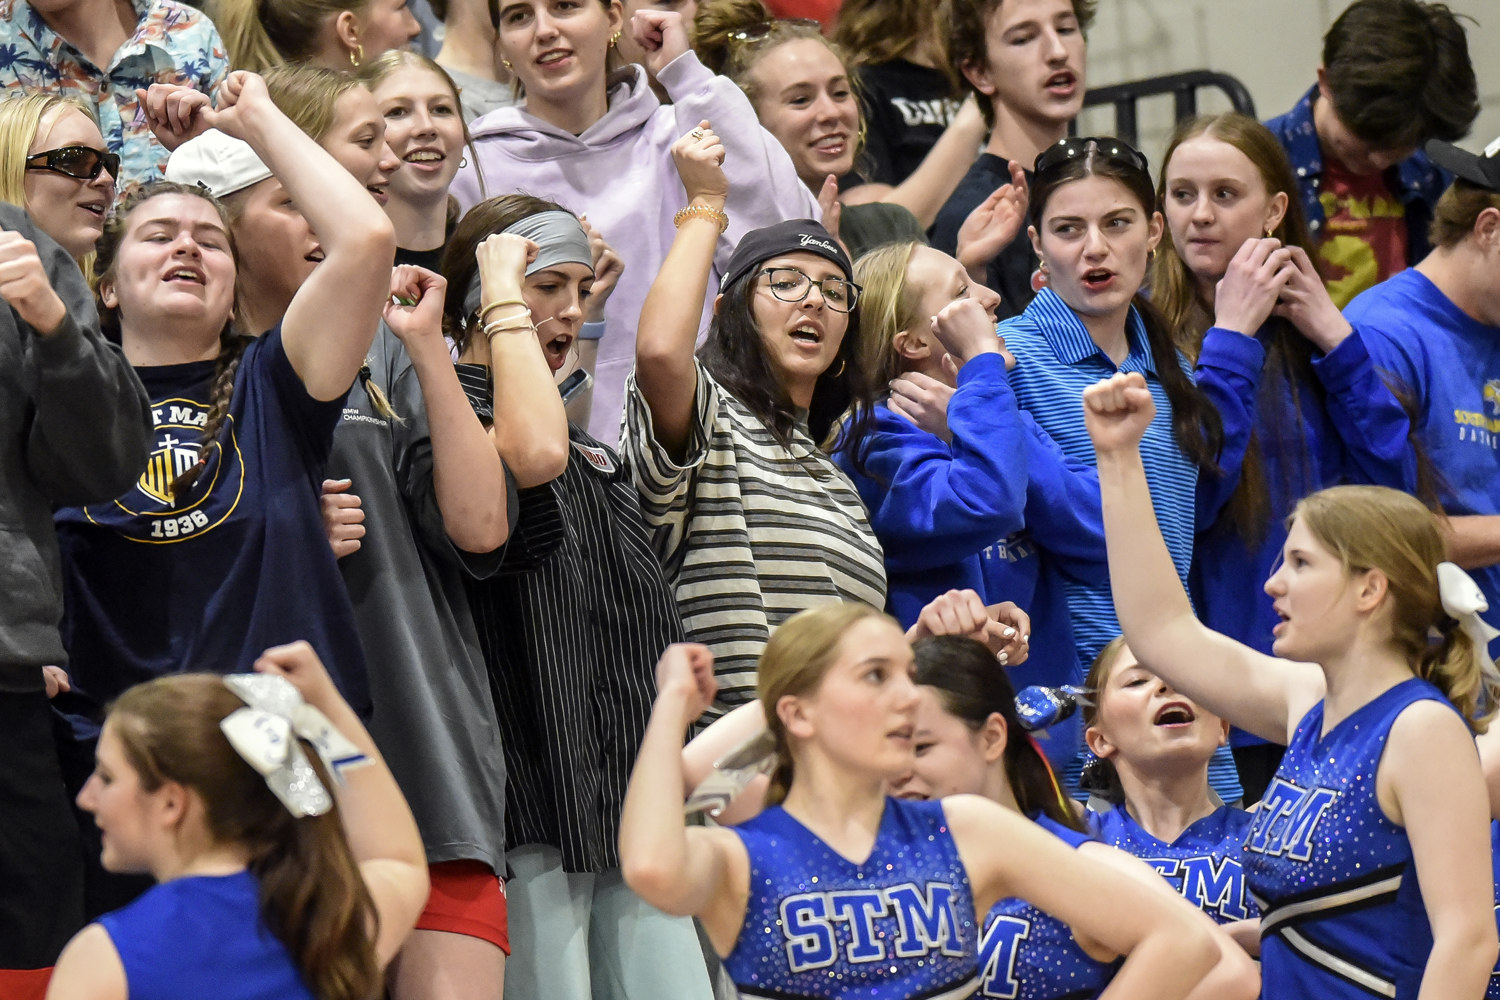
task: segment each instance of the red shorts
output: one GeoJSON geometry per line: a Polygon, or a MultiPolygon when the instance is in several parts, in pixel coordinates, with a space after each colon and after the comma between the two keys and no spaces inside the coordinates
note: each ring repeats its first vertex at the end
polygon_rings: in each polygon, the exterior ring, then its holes
{"type": "Polygon", "coordinates": [[[43,1000],[52,974],[52,967],[34,970],[12,970],[0,969],[0,996],[10,1000],[43,1000]]]}
{"type": "Polygon", "coordinates": [[[474,937],[493,943],[508,956],[511,951],[508,936],[507,904],[503,883],[487,864],[470,859],[429,864],[431,888],[428,901],[416,924],[416,929],[442,931],[474,937]]]}

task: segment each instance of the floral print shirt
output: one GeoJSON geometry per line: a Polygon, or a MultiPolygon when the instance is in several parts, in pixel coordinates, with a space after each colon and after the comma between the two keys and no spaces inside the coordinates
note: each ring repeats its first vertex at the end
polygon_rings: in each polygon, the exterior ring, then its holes
{"type": "Polygon", "coordinates": [[[0,0],[0,87],[16,93],[47,89],[78,98],[94,107],[108,148],[122,157],[121,178],[117,178],[119,193],[163,176],[168,154],[147,128],[135,92],[156,82],[191,86],[213,97],[230,69],[224,45],[212,21],[199,10],[173,0],[132,0],[139,17],[135,30],[104,67],[95,66],[79,49],[56,33],[25,0],[0,0]]]}

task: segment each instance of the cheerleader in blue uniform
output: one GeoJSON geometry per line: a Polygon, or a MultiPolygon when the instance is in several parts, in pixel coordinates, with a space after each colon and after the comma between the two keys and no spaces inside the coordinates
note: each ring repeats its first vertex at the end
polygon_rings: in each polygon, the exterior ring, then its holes
{"type": "Polygon", "coordinates": [[[1132,649],[1176,689],[1255,735],[1289,744],[1286,755],[1257,812],[1244,848],[1245,876],[1261,908],[1263,996],[1284,1000],[1386,997],[1402,1000],[1483,997],[1498,945],[1488,872],[1488,802],[1471,731],[1485,729],[1500,683],[1474,637],[1480,634],[1477,614],[1462,602],[1474,583],[1444,558],[1444,539],[1435,517],[1411,496],[1380,487],[1344,486],[1316,492],[1296,505],[1280,565],[1265,585],[1280,621],[1273,631],[1275,656],[1266,656],[1209,630],[1195,619],[1157,530],[1137,444],[1155,409],[1138,374],[1103,380],[1085,392],[1086,419],[1098,454],[1110,570],[1121,625],[1132,649]]]}
{"type": "MultiPolygon", "coordinates": [[[[913,644],[920,692],[915,724],[915,770],[893,790],[902,798],[929,800],[957,794],[979,794],[1026,816],[1067,844],[1142,881],[1136,892],[1171,893],[1152,869],[1095,839],[1069,799],[1063,796],[1036,740],[1028,734],[1015,706],[1015,691],[1006,671],[995,670],[994,655],[983,645],[963,636],[924,637],[913,644]]],[[[1015,897],[997,901],[985,919],[979,945],[980,997],[1016,1000],[1080,1000],[1099,996],[1119,966],[1117,954],[1086,938],[1078,939],[1066,923],[1015,897]]],[[[1259,994],[1259,976],[1249,957],[1223,934],[1216,934],[1222,959],[1191,995],[1216,1000],[1251,999],[1259,994]]]]}
{"type": "Polygon", "coordinates": [[[767,811],[735,828],[686,827],[683,818],[682,735],[715,695],[711,655],[702,645],[671,646],[658,665],[658,696],[627,795],[621,829],[621,854],[626,880],[645,900],[670,913],[697,916],[744,998],[968,998],[977,988],[978,917],[1001,898],[1016,896],[1039,905],[1125,959],[1106,998],[1183,998],[1214,964],[1217,952],[1211,931],[1169,898],[1136,891],[1130,877],[1083,855],[1015,813],[977,796],[961,795],[925,803],[886,797],[886,788],[911,770],[916,695],[911,647],[894,621],[867,606],[833,603],[797,614],[773,634],[759,662],[757,690],[778,749],[767,811]]]}
{"type": "Polygon", "coordinates": [[[1244,882],[1241,852],[1252,818],[1249,812],[1224,804],[1209,786],[1209,765],[1217,749],[1227,742],[1228,724],[1181,694],[1138,662],[1122,637],[1114,639],[1096,658],[1084,685],[1091,698],[1084,704],[1085,737],[1096,760],[1085,771],[1085,780],[1098,799],[1113,805],[1099,814],[1096,823],[1101,840],[1146,862],[1186,899],[1209,915],[1252,955],[1259,952],[1258,908],[1244,882]]]}

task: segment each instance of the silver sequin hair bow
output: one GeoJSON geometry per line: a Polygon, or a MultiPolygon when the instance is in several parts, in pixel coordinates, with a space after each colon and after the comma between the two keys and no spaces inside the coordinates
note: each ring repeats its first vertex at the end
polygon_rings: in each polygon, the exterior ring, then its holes
{"type": "Polygon", "coordinates": [[[332,808],[333,798],[309,762],[299,740],[306,739],[313,747],[334,779],[342,783],[342,771],[371,761],[333,725],[321,711],[305,703],[296,688],[283,677],[269,674],[235,674],[224,677],[224,683],[248,706],[232,712],[220,722],[220,728],[239,755],[265,778],[268,787],[295,817],[324,815],[332,808]]]}

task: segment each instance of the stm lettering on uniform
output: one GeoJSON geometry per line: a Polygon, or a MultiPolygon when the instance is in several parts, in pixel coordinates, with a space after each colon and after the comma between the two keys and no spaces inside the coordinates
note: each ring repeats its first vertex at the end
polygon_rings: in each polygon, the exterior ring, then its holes
{"type": "Polygon", "coordinates": [[[1312,854],[1312,839],[1317,824],[1339,796],[1337,790],[1318,787],[1304,789],[1277,776],[1266,792],[1246,843],[1246,851],[1276,856],[1285,856],[1296,861],[1308,861],[1312,854]]]}
{"type": "Polygon", "coordinates": [[[1243,867],[1237,858],[1200,855],[1183,858],[1141,858],[1160,874],[1189,901],[1206,911],[1215,912],[1227,921],[1248,919],[1249,913],[1243,904],[1244,892],[1243,867]]]}
{"type": "Polygon", "coordinates": [[[851,963],[858,964],[882,961],[888,957],[885,942],[890,935],[889,920],[896,920],[895,956],[902,958],[920,958],[935,951],[948,956],[962,956],[964,952],[953,908],[954,886],[936,881],[923,887],[911,882],[887,888],[809,892],[787,896],[779,905],[788,966],[795,973],[825,967],[837,961],[839,936],[836,925],[842,923],[848,927],[845,957],[851,963]]]}
{"type": "Polygon", "coordinates": [[[1020,985],[1015,973],[1020,943],[1030,937],[1031,921],[1009,916],[999,916],[992,919],[983,934],[978,955],[982,981],[981,993],[984,997],[1010,1000],[1018,996],[1020,985]]]}

